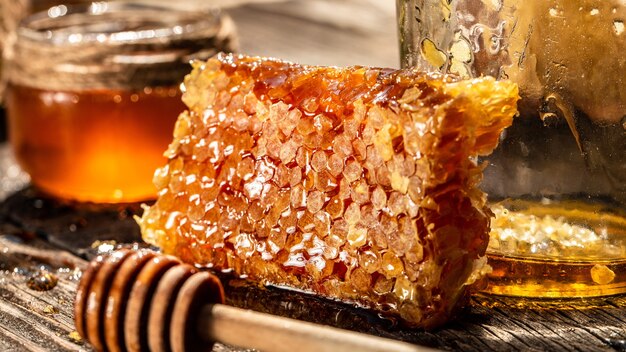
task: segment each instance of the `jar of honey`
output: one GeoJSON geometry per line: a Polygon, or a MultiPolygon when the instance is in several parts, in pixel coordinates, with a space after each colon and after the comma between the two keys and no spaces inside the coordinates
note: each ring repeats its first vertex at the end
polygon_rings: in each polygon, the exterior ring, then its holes
{"type": "Polygon", "coordinates": [[[467,79],[488,75],[518,83],[520,93],[519,115],[501,137],[500,144],[494,153],[481,161],[485,166],[482,188],[489,196],[494,215],[487,256],[493,269],[486,292],[521,297],[560,298],[601,296],[626,293],[626,63],[625,2],[620,0],[551,0],[547,1],[489,0],[397,0],[402,65],[458,75],[467,79]]]}
{"type": "Polygon", "coordinates": [[[42,191],[58,198],[101,203],[135,202],[156,197],[156,191],[152,183],[153,171],[165,162],[162,155],[171,139],[173,127],[178,114],[184,110],[179,85],[190,70],[189,60],[204,59],[219,51],[232,51],[234,32],[231,20],[215,10],[185,11],[173,7],[126,2],[95,2],[87,5],[59,5],[24,19],[4,52],[5,78],[8,82],[6,101],[10,141],[19,164],[30,176],[33,184],[42,191]]]}

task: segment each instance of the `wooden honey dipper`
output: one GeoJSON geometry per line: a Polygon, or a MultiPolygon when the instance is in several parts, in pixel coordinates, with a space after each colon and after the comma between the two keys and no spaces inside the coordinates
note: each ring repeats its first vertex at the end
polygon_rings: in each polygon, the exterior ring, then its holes
{"type": "Polygon", "coordinates": [[[397,351],[429,351],[431,349],[392,340],[238,308],[224,305],[224,290],[218,278],[206,271],[201,271],[171,256],[159,254],[152,251],[121,249],[93,260],[84,272],[79,285],[75,303],[75,326],[80,335],[98,351],[184,351],[211,350],[214,341],[245,348],[253,348],[263,351],[397,351]]]}

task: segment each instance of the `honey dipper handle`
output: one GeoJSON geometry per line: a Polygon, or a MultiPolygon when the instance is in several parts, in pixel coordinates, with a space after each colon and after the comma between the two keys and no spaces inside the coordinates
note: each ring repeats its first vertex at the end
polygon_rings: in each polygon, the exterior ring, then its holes
{"type": "Polygon", "coordinates": [[[369,352],[377,351],[394,352],[422,352],[433,351],[432,349],[393,340],[340,329],[262,313],[219,304],[203,306],[198,319],[198,333],[205,339],[243,348],[252,348],[265,352],[318,352],[322,351],[345,352],[354,352],[358,351],[369,352]]]}

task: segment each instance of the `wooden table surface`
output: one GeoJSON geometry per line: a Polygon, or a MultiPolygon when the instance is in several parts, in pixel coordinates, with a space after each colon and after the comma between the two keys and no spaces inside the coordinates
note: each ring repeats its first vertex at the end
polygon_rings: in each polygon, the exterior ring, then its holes
{"type": "MultiPolygon", "coordinates": [[[[99,249],[110,248],[110,239],[120,243],[139,241],[138,230],[131,216],[141,210],[137,205],[107,207],[88,205],[64,204],[44,197],[28,186],[26,177],[13,162],[7,144],[0,144],[0,351],[91,350],[84,342],[77,338],[73,324],[72,303],[80,271],[75,268],[76,262],[94,257],[99,249]],[[43,272],[51,273],[59,279],[57,285],[49,291],[33,291],[32,280],[43,272]]],[[[467,310],[456,320],[435,331],[401,329],[388,320],[383,320],[368,312],[303,294],[271,288],[263,289],[235,279],[227,281],[228,304],[401,340],[445,350],[484,351],[626,351],[626,297],[558,302],[548,301],[526,302],[509,298],[474,296],[467,310]]],[[[307,0],[284,3],[259,3],[228,9],[240,29],[241,51],[251,54],[279,57],[308,64],[398,66],[394,6],[393,1],[368,0],[338,1],[307,0]]],[[[231,351],[229,346],[215,345],[213,351],[231,351]]]]}

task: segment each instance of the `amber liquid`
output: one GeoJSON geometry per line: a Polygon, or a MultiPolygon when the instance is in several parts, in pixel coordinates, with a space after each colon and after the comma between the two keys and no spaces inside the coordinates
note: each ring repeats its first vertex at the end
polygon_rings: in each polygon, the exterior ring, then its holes
{"type": "Polygon", "coordinates": [[[603,204],[589,204],[585,202],[569,200],[551,203],[516,200],[508,200],[492,205],[496,215],[493,220],[488,251],[489,263],[494,270],[489,275],[488,285],[484,292],[513,296],[544,298],[589,297],[619,294],[626,292],[626,222],[624,212],[619,209],[613,209],[603,204]]]}
{"type": "Polygon", "coordinates": [[[489,254],[489,263],[494,270],[489,276],[488,286],[483,292],[510,296],[544,298],[590,297],[623,294],[626,290],[626,261],[621,260],[557,261],[527,258],[501,256],[489,254]]]}
{"type": "Polygon", "coordinates": [[[521,114],[505,132],[498,148],[488,159],[489,165],[485,170],[483,189],[489,194],[496,217],[492,221],[492,233],[488,250],[489,262],[493,269],[486,292],[505,295],[544,298],[588,297],[626,293],[626,126],[621,123],[599,123],[578,110],[567,110],[547,99],[538,117],[533,106],[525,106],[522,98],[521,114]]]}
{"type": "Polygon", "coordinates": [[[60,198],[101,203],[132,202],[156,198],[156,190],[152,183],[153,172],[167,161],[162,155],[172,138],[172,132],[178,114],[184,110],[178,88],[147,88],[139,92],[106,90],[74,91],[49,91],[20,86],[10,86],[7,98],[7,109],[9,121],[9,137],[19,164],[31,177],[32,183],[45,192],[60,198]]]}

